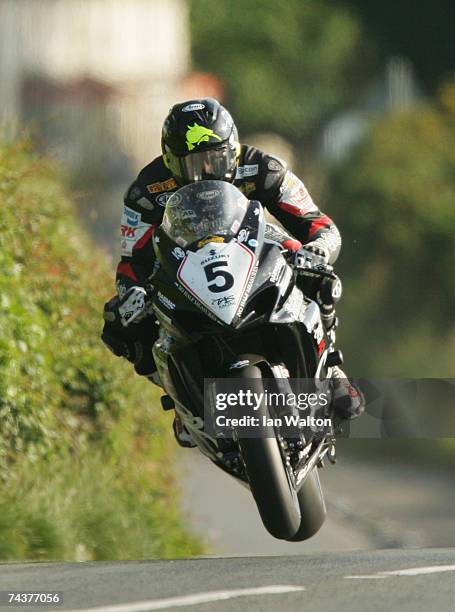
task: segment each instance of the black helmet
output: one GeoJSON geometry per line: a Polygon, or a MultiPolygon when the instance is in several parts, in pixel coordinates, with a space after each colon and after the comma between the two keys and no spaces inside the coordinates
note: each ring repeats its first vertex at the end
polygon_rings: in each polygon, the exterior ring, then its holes
{"type": "Polygon", "coordinates": [[[203,98],[177,104],[172,107],[164,123],[162,131],[162,150],[164,162],[171,172],[178,184],[183,185],[201,180],[223,180],[231,183],[234,179],[240,148],[236,126],[229,112],[216,100],[212,98],[203,98]]]}

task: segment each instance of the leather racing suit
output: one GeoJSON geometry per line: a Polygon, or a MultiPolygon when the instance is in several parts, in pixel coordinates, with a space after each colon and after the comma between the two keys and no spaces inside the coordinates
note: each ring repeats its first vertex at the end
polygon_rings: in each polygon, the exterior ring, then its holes
{"type": "MultiPolygon", "coordinates": [[[[155,258],[152,237],[155,229],[161,224],[167,199],[179,187],[160,155],[144,168],[126,192],[120,230],[121,234],[121,260],[117,266],[116,281],[118,295],[111,299],[105,306],[105,323],[102,339],[116,355],[123,356],[133,362],[137,373],[152,378],[156,369],[152,354],[152,346],[159,333],[152,314],[126,328],[113,317],[109,316],[128,289],[134,286],[144,286],[153,269],[155,258]]],[[[269,224],[268,229],[272,239],[280,241],[283,247],[296,252],[303,244],[322,249],[328,256],[328,263],[333,264],[337,259],[341,245],[340,233],[331,218],[317,208],[303,182],[288,169],[283,161],[252,146],[242,145],[235,177],[233,183],[249,200],[259,200],[267,211],[280,223],[291,236],[276,226],[269,224]]]]}

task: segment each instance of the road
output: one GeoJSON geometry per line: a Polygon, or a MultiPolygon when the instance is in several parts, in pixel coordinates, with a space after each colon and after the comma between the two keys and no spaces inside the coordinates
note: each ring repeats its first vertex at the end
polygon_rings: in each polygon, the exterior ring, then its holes
{"type": "MultiPolygon", "coordinates": [[[[262,612],[273,611],[338,612],[342,610],[353,610],[414,612],[452,609],[455,596],[455,552],[449,549],[391,550],[371,551],[310,553],[294,556],[209,558],[167,561],[74,563],[8,564],[0,566],[0,589],[63,591],[63,606],[38,608],[42,610],[88,610],[108,612],[135,612],[164,609],[202,612],[255,611],[262,612]]],[[[25,610],[18,607],[9,607],[4,610],[25,610]]]]}
{"type": "MultiPolygon", "coordinates": [[[[418,612],[432,609],[451,610],[455,599],[455,547],[455,531],[453,527],[455,500],[453,477],[433,468],[400,463],[392,456],[371,462],[347,454],[338,464],[320,471],[328,503],[328,519],[320,532],[307,542],[296,544],[275,541],[263,529],[250,494],[232,479],[219,471],[195,451],[181,450],[178,474],[185,488],[185,509],[195,529],[208,534],[214,556],[196,559],[129,562],[2,564],[0,568],[0,590],[63,591],[64,602],[62,606],[38,608],[42,610],[88,610],[92,612],[139,612],[162,609],[205,612],[254,611],[286,611],[325,612],[351,610],[418,612]]],[[[0,607],[8,611],[33,609],[29,607],[0,607]]]]}
{"type": "MultiPolygon", "coordinates": [[[[243,555],[290,555],[316,551],[357,550],[385,548],[455,546],[455,495],[454,476],[430,465],[405,463],[386,453],[378,458],[349,454],[341,449],[337,464],[319,471],[326,498],[328,513],[326,521],[319,533],[307,542],[296,544],[274,540],[263,528],[250,493],[230,477],[221,472],[195,450],[181,449],[178,474],[184,488],[183,503],[185,513],[190,516],[193,527],[207,539],[211,550],[214,554],[243,555]]],[[[383,441],[371,441],[372,447],[385,448],[383,441]]]]}

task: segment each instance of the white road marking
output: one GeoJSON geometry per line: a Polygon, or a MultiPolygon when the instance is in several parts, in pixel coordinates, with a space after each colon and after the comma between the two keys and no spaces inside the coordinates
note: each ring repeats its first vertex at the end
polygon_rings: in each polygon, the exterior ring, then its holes
{"type": "Polygon", "coordinates": [[[444,572],[455,571],[455,565],[443,565],[439,566],[435,566],[419,567],[400,570],[384,571],[379,573],[389,576],[397,575],[398,576],[408,576],[424,574],[428,574],[444,572]]]}
{"type": "Polygon", "coordinates": [[[150,610],[159,610],[174,607],[188,606],[246,596],[259,595],[279,594],[297,591],[304,591],[306,587],[290,585],[271,585],[269,586],[232,590],[203,592],[182,596],[116,605],[106,605],[90,608],[66,611],[69,612],[146,612],[150,610]]]}
{"type": "Polygon", "coordinates": [[[352,575],[343,577],[346,579],[377,579],[386,578],[394,576],[412,576],[446,572],[455,571],[455,565],[443,565],[439,566],[433,566],[419,567],[397,570],[381,571],[371,575],[352,575]]]}
{"type": "Polygon", "coordinates": [[[352,575],[346,576],[343,578],[348,579],[384,579],[388,578],[388,576],[373,574],[375,575],[352,575]]]}

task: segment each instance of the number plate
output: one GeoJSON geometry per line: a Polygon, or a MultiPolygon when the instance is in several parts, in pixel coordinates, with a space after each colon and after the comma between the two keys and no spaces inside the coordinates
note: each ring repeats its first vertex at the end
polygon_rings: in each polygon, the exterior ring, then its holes
{"type": "Polygon", "coordinates": [[[228,243],[209,243],[195,253],[188,252],[178,271],[177,277],[182,285],[221,320],[228,324],[232,321],[240,303],[254,263],[254,254],[244,245],[234,240],[228,243]]]}

